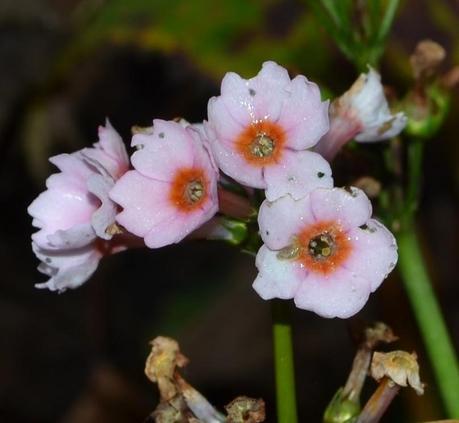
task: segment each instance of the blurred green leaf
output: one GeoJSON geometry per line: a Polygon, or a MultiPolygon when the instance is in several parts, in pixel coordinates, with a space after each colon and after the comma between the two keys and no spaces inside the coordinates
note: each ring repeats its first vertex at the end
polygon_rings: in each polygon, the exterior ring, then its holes
{"type": "MultiPolygon", "coordinates": [[[[273,34],[268,17],[270,9],[276,2],[248,2],[244,0],[234,0],[230,2],[205,0],[195,0],[191,2],[157,0],[153,2],[145,0],[134,0],[130,2],[119,0],[110,0],[96,8],[89,3],[86,7],[90,12],[79,11],[74,38],[65,51],[56,68],[56,77],[65,76],[78,62],[105,44],[131,45],[135,48],[170,53],[175,52],[184,53],[194,61],[196,65],[209,74],[219,78],[227,71],[231,70],[247,75],[253,75],[263,61],[270,59],[275,60],[290,68],[300,67],[299,70],[319,74],[329,60],[329,53],[323,49],[325,35],[321,32],[313,15],[301,12],[283,35],[273,34]],[[83,23],[81,16],[87,17],[83,23]]],[[[343,11],[339,7],[338,14],[344,19],[343,11]]]]}
{"type": "Polygon", "coordinates": [[[379,0],[371,0],[363,2],[356,2],[348,0],[306,0],[319,21],[329,34],[342,52],[360,71],[364,70],[368,64],[376,67],[384,49],[386,39],[398,8],[399,0],[387,0],[383,3],[379,0]]]}

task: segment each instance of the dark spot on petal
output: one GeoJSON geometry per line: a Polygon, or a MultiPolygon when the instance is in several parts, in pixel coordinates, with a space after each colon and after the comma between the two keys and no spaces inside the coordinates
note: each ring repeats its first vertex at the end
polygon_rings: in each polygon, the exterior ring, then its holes
{"type": "Polygon", "coordinates": [[[269,231],[268,230],[265,232],[267,236],[268,234],[269,236],[269,231]]]}
{"type": "Polygon", "coordinates": [[[46,263],[50,264],[52,261],[48,256],[45,260],[46,262],[46,263]]]}
{"type": "Polygon", "coordinates": [[[344,186],[343,189],[349,193],[354,198],[358,196],[358,192],[354,187],[348,186],[344,186]]]}
{"type": "Polygon", "coordinates": [[[376,232],[378,230],[374,227],[370,227],[366,224],[359,226],[360,230],[361,229],[369,232],[372,233],[376,232]]]}
{"type": "Polygon", "coordinates": [[[255,96],[256,95],[256,91],[254,89],[250,88],[249,89],[249,93],[251,96],[255,96]]]}
{"type": "Polygon", "coordinates": [[[158,134],[159,138],[164,138],[165,136],[164,132],[161,132],[158,134]]]}
{"type": "Polygon", "coordinates": [[[323,178],[325,175],[326,174],[322,172],[318,172],[317,174],[318,178],[323,178]]]}

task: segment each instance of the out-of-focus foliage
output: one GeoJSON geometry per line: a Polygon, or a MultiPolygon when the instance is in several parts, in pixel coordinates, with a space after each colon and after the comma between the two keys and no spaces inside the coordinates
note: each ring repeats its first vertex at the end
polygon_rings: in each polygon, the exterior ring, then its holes
{"type": "Polygon", "coordinates": [[[59,73],[64,72],[80,58],[105,43],[126,44],[149,50],[168,52],[183,52],[193,59],[199,67],[211,75],[219,77],[230,69],[247,75],[254,72],[267,57],[294,68],[306,67],[316,73],[326,65],[328,56],[324,50],[324,34],[320,29],[313,15],[305,11],[303,7],[295,6],[294,15],[281,20],[291,20],[293,25],[286,25],[277,17],[279,4],[275,1],[255,2],[240,0],[226,1],[196,0],[192,1],[168,0],[136,0],[128,2],[121,0],[106,1],[97,7],[90,0],[76,13],[75,30],[78,35],[70,44],[59,64],[59,73]]]}
{"type": "Polygon", "coordinates": [[[359,70],[364,70],[367,65],[376,66],[384,50],[385,42],[397,10],[399,0],[373,0],[369,1],[335,0],[309,0],[308,4],[313,9],[318,20],[333,38],[344,55],[355,64],[359,70]]]}

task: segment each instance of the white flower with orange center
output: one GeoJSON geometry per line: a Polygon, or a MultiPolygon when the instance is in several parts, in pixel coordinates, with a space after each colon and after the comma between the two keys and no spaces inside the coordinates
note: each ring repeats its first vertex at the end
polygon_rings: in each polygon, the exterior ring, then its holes
{"type": "Polygon", "coordinates": [[[272,201],[287,193],[298,199],[304,196],[311,190],[318,187],[331,187],[333,183],[330,166],[320,155],[306,150],[315,145],[328,130],[328,102],[322,102],[318,86],[300,75],[290,80],[287,70],[273,62],[265,62],[257,76],[247,80],[232,72],[226,74],[222,82],[220,96],[211,98],[208,105],[208,120],[206,127],[215,159],[221,170],[242,184],[252,187],[266,189],[266,197],[272,201]]]}
{"type": "Polygon", "coordinates": [[[264,299],[280,298],[294,300],[297,307],[314,312],[324,317],[334,317],[347,318],[358,312],[365,304],[371,292],[375,291],[394,267],[398,258],[395,238],[382,224],[371,218],[372,209],[371,204],[363,191],[353,187],[347,190],[339,188],[314,190],[306,197],[300,200],[294,200],[289,194],[273,202],[265,201],[261,206],[258,220],[261,234],[264,244],[257,254],[256,263],[259,273],[253,285],[258,294],[264,299]]]}
{"type": "Polygon", "coordinates": [[[124,208],[117,216],[117,222],[130,232],[143,238],[148,247],[157,248],[180,241],[191,232],[214,216],[218,209],[217,188],[218,173],[211,160],[201,132],[190,127],[184,127],[178,123],[156,119],[151,131],[134,135],[131,144],[139,149],[130,158],[135,170],[127,172],[116,184],[110,193],[110,198],[124,208]]]}

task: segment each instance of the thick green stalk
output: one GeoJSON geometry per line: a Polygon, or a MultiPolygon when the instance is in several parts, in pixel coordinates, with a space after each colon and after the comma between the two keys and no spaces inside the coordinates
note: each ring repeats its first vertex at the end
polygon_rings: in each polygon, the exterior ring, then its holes
{"type": "Polygon", "coordinates": [[[277,404],[277,411],[278,423],[297,423],[297,418],[295,383],[294,363],[293,354],[292,331],[290,319],[289,302],[281,300],[272,300],[273,329],[274,355],[277,404]]]}
{"type": "Polygon", "coordinates": [[[402,228],[398,235],[399,259],[399,269],[432,366],[441,397],[449,417],[459,418],[459,366],[451,340],[441,310],[426,269],[416,234],[414,219],[418,204],[422,181],[422,164],[424,145],[424,141],[416,138],[411,138],[408,145],[408,184],[405,195],[404,208],[401,218],[402,228]]]}
{"type": "Polygon", "coordinates": [[[434,373],[441,397],[444,403],[449,418],[459,418],[459,366],[455,354],[441,310],[430,282],[413,225],[406,227],[398,236],[399,256],[399,268],[419,327],[427,350],[434,373]]]}

